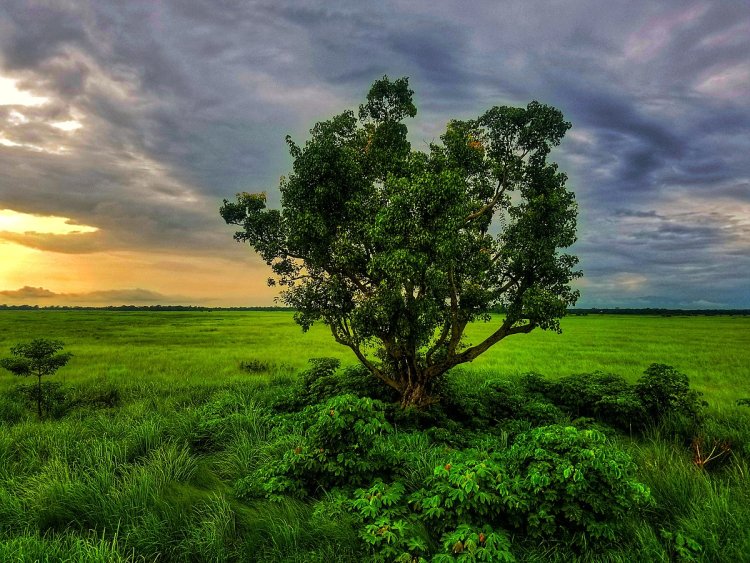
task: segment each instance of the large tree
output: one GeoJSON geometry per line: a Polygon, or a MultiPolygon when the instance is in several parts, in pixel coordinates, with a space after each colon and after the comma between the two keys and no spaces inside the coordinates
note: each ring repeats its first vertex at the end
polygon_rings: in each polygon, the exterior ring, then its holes
{"type": "Polygon", "coordinates": [[[240,193],[234,202],[225,201],[220,213],[227,223],[241,226],[234,239],[249,243],[271,267],[275,275],[268,283],[282,285],[281,300],[297,310],[295,320],[306,330],[317,320],[328,325],[336,341],[350,348],[373,375],[399,392],[404,406],[421,406],[431,402],[430,384],[455,365],[471,361],[505,337],[539,328],[559,330],[559,320],[579,296],[569,283],[581,273],[574,270],[578,258],[558,251],[575,242],[576,208],[573,194],[565,188],[566,176],[546,157],[570,126],[557,109],[532,101],[526,108],[494,107],[473,121],[450,120],[440,142],[423,151],[411,149],[403,119],[417,115],[407,77],[392,81],[386,77],[374,83],[357,117],[351,110],[316,124],[303,147],[288,139],[294,170],[280,182],[281,210],[266,209],[266,193],[240,193]],[[473,344],[464,342],[466,324],[478,319],[494,323],[484,338],[473,344]]]}

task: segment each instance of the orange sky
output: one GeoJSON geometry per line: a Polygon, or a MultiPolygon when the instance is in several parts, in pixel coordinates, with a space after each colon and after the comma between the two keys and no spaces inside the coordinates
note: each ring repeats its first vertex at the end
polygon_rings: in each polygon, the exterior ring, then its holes
{"type": "MultiPolygon", "coordinates": [[[[166,252],[141,252],[132,250],[73,253],[45,251],[7,240],[19,234],[21,242],[38,236],[84,237],[97,233],[98,229],[83,225],[70,225],[65,218],[25,214],[0,209],[0,303],[50,305],[89,305],[179,303],[217,306],[248,305],[273,305],[275,291],[265,285],[266,266],[253,258],[249,250],[241,248],[250,260],[233,261],[224,257],[196,256],[181,256],[166,252]]],[[[234,243],[227,237],[228,247],[234,243]]]]}

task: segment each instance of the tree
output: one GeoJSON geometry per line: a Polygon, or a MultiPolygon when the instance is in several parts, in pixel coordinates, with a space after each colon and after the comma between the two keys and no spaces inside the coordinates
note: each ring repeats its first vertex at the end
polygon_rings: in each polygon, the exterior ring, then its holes
{"type": "Polygon", "coordinates": [[[440,140],[425,151],[411,149],[403,119],[417,115],[407,77],[391,81],[387,76],[375,82],[357,116],[350,110],[315,125],[304,147],[287,138],[294,169],[280,184],[282,210],[266,209],[266,193],[239,193],[235,202],[225,200],[220,212],[226,223],[241,226],[234,239],[251,244],[276,274],[268,283],[282,286],[281,301],[297,310],[295,320],[306,330],[319,319],[329,326],[335,340],[348,347],[375,377],[399,391],[403,406],[421,406],[431,402],[430,385],[453,366],[471,361],[504,338],[539,328],[559,331],[559,320],[579,296],[569,283],[581,273],[574,270],[578,258],[557,251],[575,242],[576,208],[573,194],[564,187],[567,179],[547,157],[570,126],[557,109],[532,101],[526,108],[494,107],[475,120],[451,120],[440,140]],[[467,324],[478,319],[489,321],[499,306],[505,313],[485,338],[473,345],[462,338],[467,324]]]}
{"type": "Polygon", "coordinates": [[[37,388],[36,393],[38,418],[42,419],[42,377],[54,374],[57,370],[66,365],[73,355],[69,353],[57,353],[65,347],[63,343],[59,341],[39,338],[27,343],[17,344],[9,349],[13,357],[0,359],[0,366],[18,376],[37,376],[37,388]]]}

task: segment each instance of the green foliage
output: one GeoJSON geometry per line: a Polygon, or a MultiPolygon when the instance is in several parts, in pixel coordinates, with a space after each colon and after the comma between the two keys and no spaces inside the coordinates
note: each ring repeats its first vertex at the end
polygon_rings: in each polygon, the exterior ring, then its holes
{"type": "Polygon", "coordinates": [[[467,524],[461,524],[456,529],[444,534],[441,541],[444,552],[433,556],[432,563],[469,562],[485,561],[492,562],[515,562],[516,560],[511,551],[511,544],[508,535],[502,531],[496,531],[489,527],[485,526],[479,529],[473,527],[467,524]]]}
{"type": "Polygon", "coordinates": [[[387,388],[375,381],[365,367],[361,365],[355,365],[340,369],[340,361],[335,358],[310,358],[311,367],[301,373],[298,381],[286,394],[279,398],[275,405],[278,410],[292,412],[305,407],[321,403],[339,395],[351,394],[360,397],[367,397],[391,403],[397,399],[397,395],[393,389],[387,388]]]}
{"type": "Polygon", "coordinates": [[[239,365],[240,369],[246,372],[251,373],[259,373],[266,372],[270,370],[272,366],[268,362],[258,359],[253,359],[241,361],[239,365]]]}
{"type": "Polygon", "coordinates": [[[529,537],[549,538],[569,534],[573,543],[583,546],[602,540],[613,541],[618,537],[618,524],[625,518],[634,516],[652,502],[649,489],[634,478],[636,468],[629,456],[609,443],[604,435],[595,430],[579,430],[573,427],[549,426],[535,429],[519,436],[503,457],[513,485],[504,485],[515,494],[510,504],[514,524],[521,527],[529,537]]]}
{"type": "Polygon", "coordinates": [[[412,150],[403,119],[417,115],[407,77],[392,81],[386,77],[374,83],[357,117],[349,110],[313,126],[309,140],[301,147],[287,137],[294,170],[280,182],[281,210],[266,210],[266,194],[239,193],[235,202],[225,200],[220,212],[226,222],[239,227],[234,239],[249,243],[270,266],[282,291],[282,301],[296,310],[295,319],[306,331],[318,320],[328,325],[336,342],[349,347],[372,375],[399,392],[403,406],[426,406],[432,402],[428,384],[456,365],[471,361],[505,337],[537,328],[559,330],[559,320],[579,296],[569,283],[581,273],[576,271],[577,257],[559,252],[575,242],[576,208],[573,194],[564,187],[568,178],[546,159],[570,126],[557,109],[533,101],[524,108],[494,107],[473,121],[451,120],[442,136],[425,151],[412,150]],[[492,321],[491,313],[501,306],[506,314],[493,331],[474,347],[462,340],[467,325],[474,320],[492,321]],[[496,237],[489,231],[495,217],[504,228],[496,237]]]}
{"type": "Polygon", "coordinates": [[[572,418],[589,418],[627,432],[643,431],[653,424],[669,420],[676,424],[680,423],[677,417],[686,417],[686,428],[678,433],[688,435],[695,431],[695,422],[700,422],[700,413],[706,403],[700,399],[701,394],[690,388],[687,376],[676,371],[673,367],[660,364],[652,364],[634,386],[620,376],[601,372],[576,374],[551,381],[536,373],[525,374],[519,381],[528,396],[520,402],[538,401],[540,397],[554,404],[572,418]]]}
{"type": "Polygon", "coordinates": [[[61,383],[57,382],[43,382],[40,384],[27,384],[17,385],[8,395],[20,404],[24,405],[28,408],[36,408],[41,404],[41,412],[48,417],[59,418],[68,412],[71,406],[71,398],[68,390],[64,389],[61,383]]]}
{"type": "Polygon", "coordinates": [[[651,364],[637,384],[635,390],[647,411],[654,420],[658,420],[667,413],[676,412],[695,419],[699,417],[701,410],[706,404],[700,399],[701,393],[690,389],[688,377],[671,366],[660,364],[651,364]]]}
{"type": "Polygon", "coordinates": [[[591,417],[620,429],[628,431],[641,429],[648,420],[646,411],[632,385],[619,375],[597,372],[567,376],[551,383],[546,390],[547,397],[554,398],[556,404],[575,418],[582,417],[591,417]]]}
{"type": "Polygon", "coordinates": [[[505,513],[515,494],[504,461],[496,457],[489,457],[478,452],[469,450],[464,452],[456,452],[448,462],[435,467],[432,475],[426,480],[424,488],[415,492],[410,499],[417,511],[421,513],[431,528],[441,535],[463,523],[479,526],[496,523],[505,513]]]}
{"type": "MultiPolygon", "coordinates": [[[[384,408],[381,402],[352,395],[340,395],[320,404],[307,407],[293,419],[299,421],[302,432],[293,439],[293,446],[286,449],[282,458],[262,467],[254,474],[238,482],[236,488],[242,495],[257,490],[258,482],[267,495],[274,496],[284,492],[307,494],[315,493],[321,487],[325,489],[335,486],[356,485],[365,483],[388,463],[384,456],[375,454],[374,447],[379,436],[392,430],[384,415],[384,408]]],[[[292,429],[284,424],[282,432],[287,432],[292,429]]]]}
{"type": "Polygon", "coordinates": [[[660,532],[661,537],[667,544],[674,560],[680,562],[693,562],[701,560],[700,556],[702,551],[702,546],[695,540],[679,532],[674,533],[662,528],[660,532]]]}
{"type": "Polygon", "coordinates": [[[36,400],[38,419],[42,418],[44,403],[46,401],[59,399],[58,395],[51,391],[45,394],[42,388],[41,377],[52,375],[59,369],[67,364],[73,355],[69,353],[59,353],[65,345],[61,342],[56,340],[37,338],[28,343],[18,344],[9,348],[13,357],[0,359],[0,366],[18,376],[37,376],[37,383],[36,400]]]}
{"type": "Polygon", "coordinates": [[[388,485],[377,479],[369,489],[356,489],[353,499],[349,503],[349,507],[356,515],[360,524],[359,536],[367,545],[371,561],[378,562],[400,561],[405,562],[426,562],[425,556],[428,549],[428,544],[424,537],[424,532],[411,515],[406,503],[404,486],[398,482],[388,485]]]}
{"type": "Polygon", "coordinates": [[[41,404],[42,413],[46,416],[55,419],[59,419],[67,415],[76,408],[112,408],[118,406],[121,401],[121,395],[119,389],[111,385],[101,384],[89,384],[76,386],[64,385],[60,382],[42,381],[41,383],[17,385],[7,393],[8,398],[18,404],[30,407],[37,407],[41,404]]]}
{"type": "Polygon", "coordinates": [[[57,353],[65,347],[61,341],[38,338],[28,343],[18,344],[9,348],[13,357],[0,359],[0,366],[18,376],[35,376],[39,377],[54,374],[57,370],[66,365],[73,355],[69,353],[57,353]]]}

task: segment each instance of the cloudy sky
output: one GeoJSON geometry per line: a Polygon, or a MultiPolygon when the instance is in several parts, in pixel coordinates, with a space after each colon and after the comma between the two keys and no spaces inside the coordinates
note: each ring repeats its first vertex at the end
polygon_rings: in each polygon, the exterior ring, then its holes
{"type": "Polygon", "coordinates": [[[472,118],[494,105],[524,105],[533,98],[560,108],[573,126],[555,157],[567,173],[580,205],[578,254],[584,271],[579,306],[750,307],[750,6],[746,0],[701,1],[456,1],[311,2],[226,0],[3,0],[0,4],[0,303],[76,304],[185,303],[216,305],[271,305],[275,293],[264,284],[269,270],[251,251],[232,241],[232,231],[217,214],[222,199],[240,191],[267,190],[278,203],[278,178],[290,169],[284,135],[303,141],[310,127],[318,120],[359,104],[372,82],[383,75],[410,77],[420,115],[409,126],[416,148],[437,138],[450,117],[472,118]]]}

